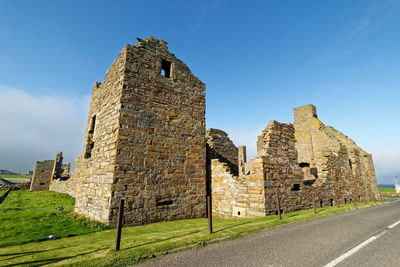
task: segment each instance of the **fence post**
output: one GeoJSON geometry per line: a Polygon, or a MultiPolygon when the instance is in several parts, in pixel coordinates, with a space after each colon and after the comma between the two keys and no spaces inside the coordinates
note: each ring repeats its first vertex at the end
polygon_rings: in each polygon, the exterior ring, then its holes
{"type": "Polygon", "coordinates": [[[276,193],[277,209],[279,220],[282,220],[281,213],[280,203],[279,192],[276,193]]]}
{"type": "Polygon", "coordinates": [[[213,231],[212,226],[212,215],[211,196],[207,196],[207,206],[208,222],[208,226],[209,234],[212,234],[213,231]]]}
{"type": "Polygon", "coordinates": [[[121,232],[123,224],[124,203],[124,199],[121,199],[120,202],[118,215],[117,228],[116,236],[115,251],[119,251],[120,250],[121,232]]]}
{"type": "Polygon", "coordinates": [[[316,211],[315,196],[314,191],[312,191],[312,198],[313,208],[314,214],[318,213],[316,211]]]}

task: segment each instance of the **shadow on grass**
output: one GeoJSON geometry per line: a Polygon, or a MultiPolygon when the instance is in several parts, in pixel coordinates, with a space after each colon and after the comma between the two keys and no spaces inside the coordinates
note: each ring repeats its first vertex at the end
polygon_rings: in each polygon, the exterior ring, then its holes
{"type": "Polygon", "coordinates": [[[108,249],[108,247],[106,248],[101,248],[83,253],[69,256],[63,257],[54,258],[37,260],[29,261],[21,263],[18,263],[6,265],[3,266],[25,266],[23,265],[32,266],[42,266],[46,264],[56,263],[56,262],[69,259],[72,258],[85,255],[96,252],[101,250],[108,249]]]}
{"type": "Polygon", "coordinates": [[[240,226],[251,223],[249,222],[245,222],[241,223],[230,226],[220,229],[216,231],[213,232],[215,233],[221,232],[225,230],[226,230],[240,226]]]}
{"type": "Polygon", "coordinates": [[[164,239],[160,239],[150,242],[139,244],[138,245],[129,247],[120,250],[126,250],[143,246],[152,244],[166,241],[171,240],[173,239],[182,237],[191,235],[196,233],[200,233],[202,231],[194,231],[178,236],[172,236],[164,239]]]}

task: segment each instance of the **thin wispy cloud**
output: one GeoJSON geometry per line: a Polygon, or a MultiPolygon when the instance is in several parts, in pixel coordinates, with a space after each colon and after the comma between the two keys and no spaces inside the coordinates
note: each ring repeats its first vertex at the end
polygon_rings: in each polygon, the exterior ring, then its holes
{"type": "Polygon", "coordinates": [[[86,124],[89,104],[89,95],[83,96],[55,95],[39,96],[33,95],[21,90],[4,85],[0,85],[0,94],[2,102],[0,106],[0,169],[8,169],[13,171],[24,172],[32,170],[36,161],[50,159],[54,158],[57,152],[63,151],[65,160],[73,162],[76,156],[80,154],[83,148],[84,133],[86,124]]]}
{"type": "Polygon", "coordinates": [[[334,43],[332,48],[317,57],[313,61],[314,64],[323,65],[329,64],[335,61],[348,56],[354,52],[367,37],[375,33],[399,13],[400,5],[400,1],[396,0],[392,0],[388,1],[382,1],[370,2],[364,14],[360,17],[354,20],[346,31],[336,38],[338,40],[336,44],[334,43]]]}

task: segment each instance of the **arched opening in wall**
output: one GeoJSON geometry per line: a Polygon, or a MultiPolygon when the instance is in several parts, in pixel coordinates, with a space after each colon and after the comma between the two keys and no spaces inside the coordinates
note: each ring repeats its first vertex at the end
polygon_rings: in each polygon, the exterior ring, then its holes
{"type": "Polygon", "coordinates": [[[333,201],[334,201],[331,197],[330,202],[330,206],[333,206],[333,201]]]}
{"type": "Polygon", "coordinates": [[[323,200],[320,200],[320,206],[322,209],[323,205],[323,200]]]}

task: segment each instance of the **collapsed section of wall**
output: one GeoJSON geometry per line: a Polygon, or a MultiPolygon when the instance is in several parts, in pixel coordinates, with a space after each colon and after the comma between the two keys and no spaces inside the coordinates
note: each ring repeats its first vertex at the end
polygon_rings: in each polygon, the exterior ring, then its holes
{"type": "Polygon", "coordinates": [[[38,161],[35,166],[32,178],[30,189],[32,191],[38,191],[49,190],[63,193],[67,193],[71,194],[71,189],[65,189],[59,190],[58,187],[53,185],[56,181],[61,179],[65,180],[69,178],[70,163],[64,164],[61,162],[63,161],[62,152],[58,152],[56,156],[55,160],[38,161]]]}
{"type": "Polygon", "coordinates": [[[238,175],[234,175],[227,162],[223,162],[217,158],[211,160],[211,180],[213,211],[216,215],[223,217],[242,217],[247,218],[263,216],[277,213],[277,198],[279,196],[282,212],[286,212],[310,207],[311,199],[308,186],[303,183],[303,176],[297,160],[297,153],[295,147],[294,129],[292,124],[283,124],[275,121],[271,121],[258,138],[258,152],[257,157],[249,162],[241,162],[240,158],[246,158],[241,154],[245,153],[245,149],[239,150],[239,164],[243,163],[241,170],[238,175]]]}

